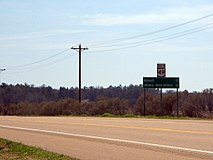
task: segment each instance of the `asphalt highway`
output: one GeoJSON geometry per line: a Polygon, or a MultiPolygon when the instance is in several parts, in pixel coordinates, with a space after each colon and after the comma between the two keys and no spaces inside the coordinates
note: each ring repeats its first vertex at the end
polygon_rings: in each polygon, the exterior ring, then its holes
{"type": "Polygon", "coordinates": [[[143,159],[146,160],[190,160],[213,159],[213,120],[171,120],[149,119],[123,118],[75,117],[27,117],[5,116],[0,116],[0,137],[3,138],[42,148],[51,151],[63,154],[85,160],[118,160],[122,159],[135,160],[143,159]]]}

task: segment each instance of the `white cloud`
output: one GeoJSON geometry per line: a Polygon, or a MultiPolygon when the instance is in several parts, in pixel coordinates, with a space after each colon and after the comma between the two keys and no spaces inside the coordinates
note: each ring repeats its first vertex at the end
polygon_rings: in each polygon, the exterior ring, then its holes
{"type": "Polygon", "coordinates": [[[85,18],[84,22],[85,24],[94,25],[110,26],[115,25],[122,25],[143,24],[155,24],[170,23],[174,22],[176,23],[180,21],[190,20],[202,16],[212,13],[213,9],[213,5],[199,5],[201,6],[191,7],[184,7],[172,8],[159,11],[158,12],[146,13],[132,15],[112,14],[102,14],[90,15],[83,17],[85,18]]]}
{"type": "Polygon", "coordinates": [[[115,25],[124,25],[135,24],[139,24],[162,23],[166,21],[172,20],[172,15],[155,14],[151,14],[145,15],[147,14],[129,15],[112,15],[108,14],[106,15],[102,14],[98,14],[90,18],[86,21],[87,24],[98,25],[108,25],[106,26],[115,25]]]}
{"type": "Polygon", "coordinates": [[[19,40],[32,39],[43,38],[47,37],[61,35],[70,34],[83,33],[92,32],[95,30],[71,30],[59,29],[55,29],[53,30],[42,31],[34,32],[25,33],[13,35],[5,35],[1,36],[0,34],[0,41],[19,40]]]}
{"type": "Polygon", "coordinates": [[[70,34],[77,34],[90,32],[94,32],[94,30],[84,29],[86,30],[81,29],[73,30],[60,29],[56,29],[54,30],[41,31],[37,32],[20,33],[13,35],[6,35],[0,36],[0,54],[2,54],[6,52],[16,52],[20,51],[21,52],[25,52],[25,53],[30,50],[33,51],[40,51],[57,49],[70,48],[73,43],[73,38],[69,39],[70,34]],[[65,38],[58,41],[57,40],[58,37],[62,37],[65,38]],[[52,36],[56,36],[57,37],[52,37],[52,36]]]}

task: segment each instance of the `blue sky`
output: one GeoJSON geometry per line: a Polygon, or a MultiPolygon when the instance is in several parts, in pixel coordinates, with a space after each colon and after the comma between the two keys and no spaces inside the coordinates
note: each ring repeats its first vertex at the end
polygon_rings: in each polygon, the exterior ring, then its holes
{"type": "Polygon", "coordinates": [[[0,0],[0,68],[4,68],[7,70],[0,74],[1,82],[9,84],[25,83],[40,86],[43,84],[57,88],[61,86],[66,87],[78,87],[78,52],[68,49],[81,43],[83,47],[88,47],[89,51],[84,51],[82,57],[82,86],[100,86],[107,87],[111,85],[115,86],[119,85],[142,84],[142,77],[156,77],[156,71],[157,63],[166,63],[167,67],[167,77],[180,77],[180,90],[201,91],[206,88],[212,88],[213,86],[213,24],[213,15],[185,25],[145,36],[142,35],[180,24],[186,22],[208,15],[213,14],[213,0],[207,0],[130,0],[80,0],[76,1],[72,0],[0,0]],[[64,52],[56,56],[59,52],[64,52]]]}

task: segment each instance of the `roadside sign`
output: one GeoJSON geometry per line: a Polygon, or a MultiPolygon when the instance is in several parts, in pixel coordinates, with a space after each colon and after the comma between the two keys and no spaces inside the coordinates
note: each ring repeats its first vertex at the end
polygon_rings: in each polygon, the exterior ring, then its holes
{"type": "Polygon", "coordinates": [[[166,64],[164,63],[158,63],[157,66],[157,77],[166,77],[166,64]]]}
{"type": "Polygon", "coordinates": [[[179,77],[143,77],[143,88],[179,88],[179,77]]]}

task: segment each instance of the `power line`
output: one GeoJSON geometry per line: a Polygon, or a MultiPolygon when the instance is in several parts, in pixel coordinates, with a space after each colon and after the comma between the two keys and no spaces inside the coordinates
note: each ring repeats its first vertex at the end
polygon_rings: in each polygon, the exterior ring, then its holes
{"type": "Polygon", "coordinates": [[[37,70],[38,70],[52,66],[65,60],[67,60],[68,56],[69,57],[75,56],[75,54],[71,55],[67,55],[64,57],[48,63],[41,65],[35,66],[28,68],[30,67],[21,70],[21,71],[8,72],[4,74],[10,75],[13,74],[18,74],[22,73],[31,72],[37,70]]]}
{"type": "MultiPolygon", "coordinates": [[[[93,42],[89,44],[93,45],[95,47],[91,47],[95,49],[102,48],[107,48],[105,49],[92,51],[93,53],[100,52],[106,52],[120,50],[137,47],[148,45],[168,40],[177,38],[203,31],[209,29],[213,28],[213,26],[211,26],[213,23],[207,24],[202,26],[179,32],[176,33],[150,39],[141,41],[129,42],[128,41],[132,40],[136,40],[136,39],[152,35],[158,33],[173,29],[187,25],[193,23],[209,18],[213,16],[213,13],[200,17],[189,21],[172,26],[158,30],[151,32],[143,34],[127,37],[115,39],[109,40],[111,41],[93,42]],[[109,44],[114,43],[113,46],[109,44]]],[[[25,68],[25,69],[29,67],[34,65],[39,64],[50,59],[58,56],[63,54],[69,50],[70,49],[65,50],[57,53],[53,55],[43,59],[33,62],[21,65],[3,67],[8,69],[6,70],[15,70],[25,68]]],[[[83,50],[88,48],[76,48],[72,47],[71,49],[74,49],[78,51],[83,50]]],[[[56,62],[55,60],[54,63],[56,62]]],[[[26,71],[21,71],[24,72],[26,71]]]]}
{"type": "Polygon", "coordinates": [[[153,38],[152,39],[148,39],[141,41],[136,41],[130,42],[120,43],[116,44],[116,43],[112,45],[110,45],[108,44],[97,47],[94,47],[95,49],[98,48],[115,47],[118,46],[122,46],[122,45],[124,46],[134,44],[139,44],[143,42],[145,43],[146,42],[152,41],[158,39],[164,38],[176,35],[185,33],[193,31],[200,29],[204,29],[202,28],[210,26],[211,28],[213,24],[213,23],[208,23],[210,24],[207,24],[197,27],[187,30],[171,34],[164,36],[153,38]]]}
{"type": "Polygon", "coordinates": [[[126,45],[124,44],[117,45],[118,47],[119,48],[112,48],[100,50],[96,50],[92,51],[93,53],[100,52],[106,52],[120,50],[132,48],[139,47],[152,44],[168,40],[177,38],[192,34],[206,30],[213,28],[213,27],[212,25],[211,27],[209,23],[208,25],[205,25],[210,27],[199,27],[185,31],[176,33],[174,34],[169,35],[155,38],[153,39],[142,41],[126,44],[127,46],[123,47],[119,47],[119,46],[126,45]]]}
{"type": "MultiPolygon", "coordinates": [[[[192,23],[205,19],[209,18],[213,16],[213,13],[212,13],[205,16],[200,17],[189,21],[172,26],[162,29],[147,33],[133,36],[121,38],[115,39],[113,39],[110,41],[94,42],[90,43],[95,45],[91,48],[104,48],[109,46],[111,49],[99,50],[93,52],[102,52],[119,50],[128,48],[132,48],[138,44],[138,45],[136,46],[140,46],[139,44],[144,45],[153,44],[151,43],[156,43],[156,41],[161,42],[159,41],[163,41],[166,39],[160,40],[157,39],[161,38],[163,37],[159,37],[152,39],[151,40],[155,42],[146,42],[150,40],[147,40],[135,42],[124,44],[114,44],[110,46],[108,44],[125,41],[132,40],[143,37],[152,35],[158,33],[162,32],[176,28],[192,23]],[[134,46],[119,47],[120,46],[125,45],[129,45],[131,44],[134,46]],[[118,46],[119,48],[112,48],[114,46],[118,46]],[[140,43],[145,43],[143,44],[140,43]]],[[[13,69],[22,68],[33,65],[38,64],[45,61],[60,55],[68,51],[70,49],[65,49],[67,50],[62,51],[51,56],[34,62],[21,65],[13,66],[9,66],[3,67],[10,70],[13,69]]],[[[164,38],[167,37],[166,40],[171,39],[173,39],[177,37],[183,36],[184,35],[175,36],[174,35],[178,33],[176,33],[173,35],[172,34],[167,36],[163,36],[164,38]],[[175,37],[169,38],[169,37],[169,36],[173,36],[175,37]]],[[[193,32],[191,33],[183,34],[186,35],[191,34],[197,32],[193,32]]],[[[198,32],[202,31],[203,30],[199,30],[198,32]]],[[[204,30],[206,30],[205,28],[204,30]]],[[[185,30],[184,32],[186,32],[185,30]]]]}
{"type": "Polygon", "coordinates": [[[94,46],[94,47],[97,46],[107,44],[111,44],[116,42],[125,41],[129,40],[143,37],[152,35],[158,33],[173,29],[180,27],[196,22],[209,18],[213,16],[213,13],[206,15],[192,20],[184,22],[185,23],[182,23],[175,25],[169,27],[154,31],[143,34],[141,34],[133,36],[121,38],[109,40],[110,41],[95,42],[87,43],[87,45],[94,46]]]}
{"type": "Polygon", "coordinates": [[[13,66],[8,66],[4,68],[10,69],[10,70],[14,68],[14,69],[21,68],[33,65],[40,63],[55,57],[60,55],[68,51],[69,50],[71,49],[66,49],[66,50],[59,52],[53,55],[48,57],[34,62],[21,65],[13,66]]]}

